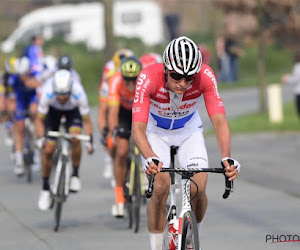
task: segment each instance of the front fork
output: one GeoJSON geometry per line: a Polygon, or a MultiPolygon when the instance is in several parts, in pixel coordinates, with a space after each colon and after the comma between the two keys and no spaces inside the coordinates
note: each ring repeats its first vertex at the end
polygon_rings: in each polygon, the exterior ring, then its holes
{"type": "Polygon", "coordinates": [[[182,237],[183,219],[184,215],[186,212],[191,210],[190,195],[190,180],[183,177],[181,180],[182,201],[182,206],[181,211],[179,216],[178,229],[178,236],[177,249],[181,249],[182,241],[182,237]]]}

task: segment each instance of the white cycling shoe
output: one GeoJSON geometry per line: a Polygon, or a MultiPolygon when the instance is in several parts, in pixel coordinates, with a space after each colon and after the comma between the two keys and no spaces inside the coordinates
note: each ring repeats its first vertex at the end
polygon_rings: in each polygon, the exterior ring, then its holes
{"type": "Polygon", "coordinates": [[[70,180],[70,191],[73,192],[79,192],[81,189],[81,183],[80,179],[76,176],[72,176],[70,180]]]}
{"type": "Polygon", "coordinates": [[[49,190],[41,190],[39,198],[38,205],[39,209],[44,211],[45,210],[49,209],[51,205],[51,194],[49,190]]]}
{"type": "Polygon", "coordinates": [[[14,173],[18,176],[20,176],[24,175],[25,171],[25,168],[23,164],[20,164],[16,165],[14,169],[14,173]]]}
{"type": "Polygon", "coordinates": [[[113,177],[112,165],[108,164],[106,164],[104,168],[103,175],[103,176],[105,179],[109,179],[113,177]]]}
{"type": "Polygon", "coordinates": [[[104,166],[103,176],[105,179],[109,179],[113,177],[113,162],[111,157],[107,151],[105,151],[104,159],[104,163],[105,167],[104,166]]]}
{"type": "Polygon", "coordinates": [[[113,205],[112,208],[112,215],[118,218],[123,218],[124,216],[124,203],[117,203],[113,205]]]}

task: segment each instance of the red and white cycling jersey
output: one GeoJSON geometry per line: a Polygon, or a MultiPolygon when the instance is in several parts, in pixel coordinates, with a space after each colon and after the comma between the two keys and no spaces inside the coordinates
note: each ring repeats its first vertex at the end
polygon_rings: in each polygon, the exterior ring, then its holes
{"type": "Polygon", "coordinates": [[[132,110],[133,114],[133,122],[143,122],[148,123],[147,127],[148,131],[175,130],[179,131],[188,128],[198,128],[203,126],[198,111],[200,101],[203,95],[208,115],[210,116],[219,113],[224,114],[225,111],[222,100],[218,91],[216,78],[211,68],[207,65],[203,64],[201,69],[188,89],[182,94],[177,94],[169,90],[168,89],[165,81],[164,66],[163,64],[155,64],[146,68],[141,71],[137,80],[135,96],[132,110]]]}

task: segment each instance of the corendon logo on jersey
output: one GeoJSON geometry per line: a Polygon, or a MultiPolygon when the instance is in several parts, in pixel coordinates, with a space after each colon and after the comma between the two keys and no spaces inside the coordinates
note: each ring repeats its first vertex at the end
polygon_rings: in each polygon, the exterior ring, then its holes
{"type": "Polygon", "coordinates": [[[186,109],[188,109],[194,106],[197,102],[195,100],[195,102],[188,104],[190,103],[185,103],[182,105],[177,108],[179,109],[183,109],[181,110],[186,109]]]}
{"type": "MultiPolygon", "coordinates": [[[[184,104],[179,106],[178,109],[179,110],[188,109],[194,106],[197,102],[197,101],[192,102],[194,103],[189,103],[185,102],[184,104]]],[[[168,103],[168,107],[163,107],[162,105],[156,104],[158,103],[151,100],[150,104],[154,106],[156,108],[163,110],[171,110],[170,106],[169,105],[168,103]]]]}
{"type": "Polygon", "coordinates": [[[219,100],[220,96],[218,90],[216,78],[215,78],[213,73],[208,69],[206,69],[204,70],[204,74],[206,74],[212,81],[214,85],[215,94],[219,100]]]}
{"type": "Polygon", "coordinates": [[[138,78],[136,82],[136,88],[134,100],[134,103],[136,103],[140,101],[140,103],[143,103],[143,99],[144,93],[150,81],[149,82],[149,78],[144,85],[143,84],[147,76],[143,73],[141,73],[138,78]],[[142,88],[142,84],[143,86],[142,88]]]}
{"type": "Polygon", "coordinates": [[[190,112],[190,108],[194,107],[197,103],[197,101],[191,102],[193,103],[188,103],[186,102],[178,107],[176,111],[172,110],[169,104],[162,105],[154,101],[151,101],[150,103],[153,107],[157,109],[157,114],[158,114],[165,117],[174,117],[172,116],[180,117],[188,115],[190,112]]]}

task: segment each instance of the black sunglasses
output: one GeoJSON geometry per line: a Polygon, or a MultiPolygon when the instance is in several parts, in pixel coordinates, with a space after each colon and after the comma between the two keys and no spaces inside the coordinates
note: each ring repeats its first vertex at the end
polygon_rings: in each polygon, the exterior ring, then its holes
{"type": "Polygon", "coordinates": [[[194,80],[195,76],[195,74],[191,75],[183,75],[175,72],[171,72],[170,74],[171,78],[172,78],[177,81],[182,80],[180,79],[184,78],[186,82],[190,82],[190,81],[194,80]]]}
{"type": "Polygon", "coordinates": [[[63,93],[55,92],[55,95],[63,96],[67,96],[70,95],[70,92],[63,93]]]}

